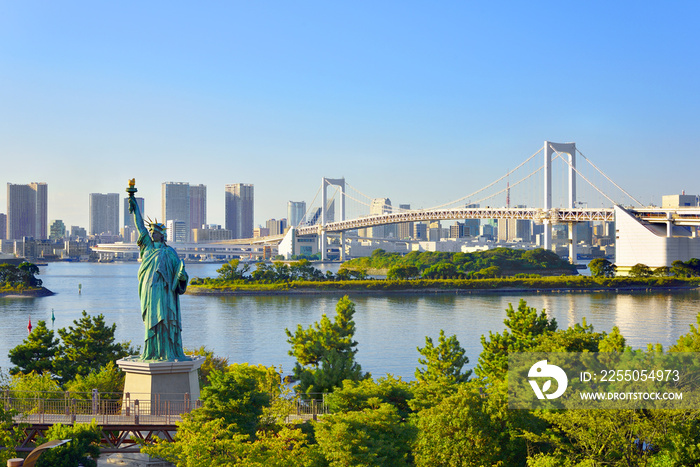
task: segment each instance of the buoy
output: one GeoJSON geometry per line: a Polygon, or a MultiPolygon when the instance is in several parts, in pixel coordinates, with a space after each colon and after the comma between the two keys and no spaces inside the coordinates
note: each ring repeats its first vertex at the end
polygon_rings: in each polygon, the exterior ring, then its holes
{"type": "Polygon", "coordinates": [[[31,334],[32,329],[31,318],[31,316],[29,316],[29,320],[27,328],[29,334],[30,332],[31,334]]]}
{"type": "Polygon", "coordinates": [[[52,311],[52,322],[55,321],[54,310],[53,308],[52,311]]]}

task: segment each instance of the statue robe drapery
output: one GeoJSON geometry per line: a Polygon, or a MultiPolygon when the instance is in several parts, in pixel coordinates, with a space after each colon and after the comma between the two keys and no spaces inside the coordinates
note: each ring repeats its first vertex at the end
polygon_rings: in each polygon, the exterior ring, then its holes
{"type": "Polygon", "coordinates": [[[184,268],[184,262],[180,260],[174,249],[161,242],[154,242],[145,230],[141,231],[137,244],[140,248],[141,262],[138,274],[139,284],[139,293],[142,315],[145,326],[145,344],[141,356],[141,360],[180,360],[185,359],[181,337],[181,320],[179,295],[185,292],[187,286],[188,278],[184,268]]]}

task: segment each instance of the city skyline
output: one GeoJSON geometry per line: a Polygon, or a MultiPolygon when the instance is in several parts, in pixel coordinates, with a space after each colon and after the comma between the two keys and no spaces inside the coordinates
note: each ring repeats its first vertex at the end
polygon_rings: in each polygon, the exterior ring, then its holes
{"type": "MultiPolygon", "coordinates": [[[[239,2],[202,6],[127,2],[111,5],[77,1],[65,6],[40,2],[8,3],[0,16],[0,64],[4,70],[0,92],[0,150],[4,162],[1,183],[26,184],[38,180],[50,184],[48,217],[88,227],[89,193],[123,193],[127,180],[134,177],[149,209],[159,207],[161,183],[174,179],[208,186],[208,223],[225,224],[224,186],[246,182],[256,187],[255,226],[285,216],[288,200],[311,201],[323,177],[343,177],[373,197],[384,197],[419,208],[454,200],[499,177],[541,147],[543,141],[572,142],[615,181],[645,204],[660,204],[662,194],[700,194],[696,178],[700,96],[697,92],[700,34],[694,23],[700,8],[694,1],[662,5],[591,3],[568,5],[555,2],[496,4],[445,2],[438,5],[413,2],[340,5],[313,2],[298,6],[277,2],[262,5],[239,2]]],[[[7,206],[6,194],[0,191],[0,206],[7,206]]]]}

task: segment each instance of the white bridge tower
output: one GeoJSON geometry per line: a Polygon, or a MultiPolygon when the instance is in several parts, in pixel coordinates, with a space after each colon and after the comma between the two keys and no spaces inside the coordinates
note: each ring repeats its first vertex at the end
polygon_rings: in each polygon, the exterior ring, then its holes
{"type": "MultiPolygon", "coordinates": [[[[340,188],[341,196],[340,200],[339,219],[333,220],[345,221],[345,178],[333,179],[323,177],[322,180],[322,203],[320,223],[319,228],[320,232],[319,237],[319,250],[321,254],[321,261],[327,260],[327,244],[326,231],[328,203],[327,194],[327,190],[328,186],[336,186],[340,188]]],[[[340,252],[341,260],[345,260],[345,234],[343,230],[340,236],[340,252]]]]}
{"type": "MultiPolygon", "coordinates": [[[[567,208],[575,208],[576,200],[576,147],[575,143],[556,143],[544,141],[544,205],[543,207],[545,216],[543,220],[544,228],[544,249],[548,250],[552,250],[552,235],[551,231],[552,221],[556,222],[557,220],[552,209],[552,155],[556,153],[568,154],[568,162],[569,168],[568,173],[569,189],[568,204],[567,208]]],[[[575,263],[576,259],[576,246],[577,242],[575,224],[571,221],[568,226],[568,233],[569,237],[568,241],[570,262],[575,263]]]]}

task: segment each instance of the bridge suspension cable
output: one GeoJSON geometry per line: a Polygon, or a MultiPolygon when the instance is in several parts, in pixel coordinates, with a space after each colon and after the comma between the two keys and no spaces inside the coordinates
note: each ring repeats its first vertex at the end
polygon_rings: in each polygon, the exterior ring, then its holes
{"type": "Polygon", "coordinates": [[[312,209],[319,195],[322,188],[322,185],[317,191],[313,199],[309,205],[302,219],[300,219],[299,224],[294,227],[298,227],[302,225],[301,224],[305,219],[308,223],[308,216],[312,209]]]}
{"type": "Polygon", "coordinates": [[[583,154],[577,149],[575,150],[594,168],[610,182],[627,196],[641,206],[643,206],[643,204],[631,195],[618,185],[603,172],[594,164],[583,154]]]}
{"type": "MultiPolygon", "coordinates": [[[[406,212],[406,209],[402,209],[396,206],[395,206],[385,204],[381,207],[385,209],[391,210],[391,212],[406,212]]],[[[347,186],[359,194],[370,200],[376,199],[368,196],[360,191],[356,188],[351,185],[346,181],[346,186],[347,186]]],[[[345,196],[371,209],[371,203],[366,203],[355,198],[350,195],[346,192],[345,196]]]]}
{"type": "MultiPolygon", "coordinates": [[[[550,147],[555,154],[560,158],[572,169],[585,181],[599,193],[609,201],[614,204],[618,204],[616,202],[601,190],[594,184],[575,167],[572,165],[568,159],[562,156],[562,152],[557,151],[550,144],[550,147]]],[[[611,180],[588,160],[586,157],[581,154],[584,158],[589,163],[619,189],[637,203],[641,205],[635,198],[628,194],[621,188],[611,180]]]]}
{"type": "MultiPolygon", "coordinates": [[[[468,195],[453,201],[427,209],[432,210],[443,208],[443,207],[458,203],[465,200],[470,199],[477,194],[487,189],[500,182],[514,172],[520,168],[536,156],[541,153],[543,149],[539,149],[536,153],[533,154],[520,164],[512,170],[508,172],[503,176],[486,186],[468,195]]],[[[484,199],[488,199],[496,195],[492,195],[484,199]]]]}
{"type": "Polygon", "coordinates": [[[489,196],[473,202],[476,203],[480,203],[484,201],[492,198],[501,194],[527,180],[534,175],[541,171],[544,167],[544,164],[537,169],[528,175],[498,192],[495,193],[489,196]]]}

